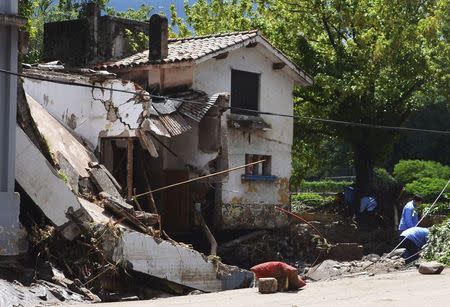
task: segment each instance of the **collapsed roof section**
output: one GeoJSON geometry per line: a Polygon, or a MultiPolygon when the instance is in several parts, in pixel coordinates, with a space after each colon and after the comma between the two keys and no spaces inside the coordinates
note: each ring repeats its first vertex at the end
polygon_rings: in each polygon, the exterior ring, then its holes
{"type": "Polygon", "coordinates": [[[198,124],[212,107],[224,106],[223,99],[228,100],[227,94],[215,94],[209,98],[204,92],[192,90],[174,93],[167,97],[151,96],[138,85],[132,82],[119,79],[114,74],[104,71],[95,71],[88,69],[66,69],[58,61],[23,70],[27,77],[25,81],[25,90],[53,115],[88,141],[93,148],[97,148],[98,136],[106,137],[125,136],[140,136],[134,132],[140,130],[169,138],[182,134],[192,129],[194,125],[198,124]],[[76,88],[76,98],[69,92],[71,88],[76,88]],[[40,84],[46,80],[48,86],[40,84]],[[71,104],[72,99],[77,102],[71,104]]]}
{"type": "Polygon", "coordinates": [[[226,290],[249,286],[253,277],[251,272],[223,264],[215,259],[209,259],[197,251],[174,241],[165,241],[160,237],[161,231],[154,230],[154,224],[158,222],[157,214],[144,212],[126,202],[115,189],[120,189],[115,183],[114,178],[97,161],[92,151],[83,145],[76,134],[68,129],[29,96],[22,92],[20,113],[29,113],[19,115],[20,119],[17,129],[17,181],[32,200],[58,229],[67,240],[74,240],[81,233],[100,227],[107,229],[114,227],[115,236],[110,236],[102,245],[104,253],[115,263],[122,261],[126,262],[132,270],[191,288],[207,292],[226,290]],[[45,148],[41,148],[32,141],[35,135],[41,135],[45,141],[45,148]],[[45,149],[49,151],[49,155],[44,154],[45,149]],[[76,183],[70,178],[77,178],[76,183]]]}
{"type": "MultiPolygon", "coordinates": [[[[215,94],[209,99],[205,92],[195,91],[192,90],[171,95],[170,98],[158,99],[154,99],[150,109],[150,115],[147,122],[144,121],[143,125],[147,125],[151,131],[161,136],[170,137],[179,135],[192,129],[194,123],[198,124],[212,107],[221,107],[219,102],[221,95],[219,94],[215,94]]],[[[226,97],[226,94],[222,94],[222,97],[226,97]]]]}

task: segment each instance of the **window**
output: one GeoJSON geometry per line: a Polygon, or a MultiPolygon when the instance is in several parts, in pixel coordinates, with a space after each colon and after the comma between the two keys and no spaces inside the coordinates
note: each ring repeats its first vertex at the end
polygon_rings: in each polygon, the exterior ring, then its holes
{"type": "Polygon", "coordinates": [[[249,115],[258,116],[258,114],[254,112],[245,111],[234,109],[232,107],[236,108],[247,109],[257,111],[259,110],[259,98],[260,78],[260,74],[253,73],[237,70],[231,70],[231,112],[234,113],[249,115]]]}
{"type": "Polygon", "coordinates": [[[277,177],[271,174],[271,156],[263,155],[249,154],[245,154],[245,165],[250,163],[259,161],[264,159],[264,162],[247,166],[245,169],[245,173],[242,177],[242,179],[247,180],[257,180],[272,181],[277,179],[277,177]]]}

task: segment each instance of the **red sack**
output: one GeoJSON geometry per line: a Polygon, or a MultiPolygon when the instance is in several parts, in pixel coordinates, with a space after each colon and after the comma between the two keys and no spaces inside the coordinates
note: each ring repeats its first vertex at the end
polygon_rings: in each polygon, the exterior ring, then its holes
{"type": "Polygon", "coordinates": [[[306,284],[298,275],[297,269],[283,262],[273,261],[264,263],[254,266],[250,269],[255,275],[256,279],[270,277],[278,279],[286,278],[287,276],[289,283],[289,289],[298,289],[306,285],[306,284]]]}

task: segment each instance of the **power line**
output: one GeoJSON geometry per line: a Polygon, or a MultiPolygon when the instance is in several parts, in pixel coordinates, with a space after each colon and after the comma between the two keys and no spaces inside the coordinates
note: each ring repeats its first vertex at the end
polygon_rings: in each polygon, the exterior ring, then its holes
{"type": "MultiPolygon", "coordinates": [[[[224,110],[231,110],[240,111],[257,115],[264,115],[305,120],[320,122],[335,125],[342,125],[352,127],[366,128],[405,132],[417,132],[437,134],[450,135],[450,131],[427,129],[414,128],[410,127],[394,126],[381,125],[361,123],[329,119],[302,116],[260,111],[236,107],[229,106],[220,108],[224,110]]],[[[4,69],[0,69],[0,73],[3,73],[34,80],[44,81],[53,83],[80,87],[125,93],[131,94],[137,96],[146,96],[157,99],[168,99],[190,104],[209,105],[213,107],[219,107],[211,103],[199,101],[156,95],[145,92],[144,90],[140,91],[130,91],[85,84],[68,81],[57,80],[41,77],[25,75],[20,73],[15,73],[4,69]]]]}

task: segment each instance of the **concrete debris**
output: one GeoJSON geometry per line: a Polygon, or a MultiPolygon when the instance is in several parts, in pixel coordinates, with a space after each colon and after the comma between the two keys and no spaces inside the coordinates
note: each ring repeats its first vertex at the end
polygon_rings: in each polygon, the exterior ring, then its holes
{"type": "Polygon", "coordinates": [[[116,186],[102,167],[95,167],[93,168],[88,169],[88,171],[92,178],[95,185],[100,192],[106,192],[113,197],[117,198],[121,198],[121,193],[117,190],[116,186]]]}
{"type": "Polygon", "coordinates": [[[366,275],[373,276],[373,275],[391,272],[399,270],[404,267],[404,259],[398,256],[384,257],[381,257],[377,255],[372,255],[368,258],[366,257],[360,260],[348,262],[341,262],[333,260],[326,260],[316,266],[309,269],[306,275],[306,277],[314,281],[325,280],[331,280],[344,277],[352,277],[362,275],[366,275]]]}
{"type": "MultiPolygon", "coordinates": [[[[99,136],[107,136],[134,137],[142,119],[138,117],[146,107],[142,102],[137,103],[132,95],[122,95],[116,100],[109,96],[108,101],[126,102],[112,107],[118,116],[114,123],[110,123],[102,117],[95,129],[82,125],[83,121],[91,119],[81,116],[83,109],[65,110],[57,110],[56,114],[62,114],[62,124],[51,115],[42,106],[54,111],[56,106],[44,95],[42,105],[35,102],[31,97],[27,97],[32,120],[36,121],[37,134],[44,137],[50,157],[46,157],[21,128],[17,127],[17,158],[16,177],[21,187],[30,197],[33,202],[59,231],[65,239],[73,240],[70,244],[75,251],[67,257],[79,257],[75,250],[78,243],[81,250],[87,249],[95,254],[96,260],[88,263],[62,262],[71,275],[78,276],[86,283],[98,278],[102,289],[118,290],[117,279],[111,271],[127,270],[130,274],[138,274],[170,284],[171,291],[182,294],[193,289],[210,292],[247,287],[251,285],[254,276],[251,272],[222,264],[219,258],[209,258],[183,244],[161,240],[159,230],[153,230],[154,226],[160,224],[160,218],[158,214],[141,211],[137,204],[137,210],[122,198],[120,185],[108,170],[98,162],[93,153],[77,135],[79,133],[97,147],[99,136]],[[72,126],[75,131],[70,131],[66,126],[72,126]],[[100,135],[105,127],[107,131],[104,135],[100,135]],[[102,273],[101,277],[94,275],[102,273]]],[[[88,297],[96,301],[96,296],[88,291],[81,283],[67,279],[62,273],[50,268],[52,285],[47,281],[43,283],[49,293],[61,300],[70,300],[70,294],[59,291],[59,287],[65,287],[74,293],[88,297]]],[[[99,107],[98,111],[104,115],[106,104],[105,93],[91,92],[88,88],[87,93],[92,99],[83,100],[88,110],[95,105],[99,107]]],[[[157,153],[148,133],[144,132],[140,137],[145,149],[154,157],[157,153]]],[[[114,86],[129,87],[134,84],[118,84],[115,80],[114,86]]],[[[80,108],[75,103],[71,108],[80,108]]],[[[39,291],[41,297],[45,291],[39,291]]]]}
{"type": "Polygon", "coordinates": [[[61,286],[50,283],[45,281],[39,280],[27,287],[16,281],[14,282],[10,282],[0,279],[0,306],[13,306],[32,307],[43,306],[58,305],[63,302],[66,304],[73,304],[86,302],[82,295],[71,291],[61,286]]]}
{"type": "Polygon", "coordinates": [[[88,177],[89,175],[86,170],[90,162],[96,162],[97,160],[92,152],[85,147],[81,142],[79,138],[72,133],[62,124],[50,114],[37,102],[30,96],[26,94],[26,100],[29,106],[31,116],[34,121],[39,132],[43,137],[50,152],[57,165],[62,165],[67,161],[75,172],[75,176],[88,177]],[[61,161],[62,157],[65,161],[61,161]]]}
{"type": "Polygon", "coordinates": [[[90,168],[101,168],[106,174],[112,182],[118,191],[122,191],[122,187],[121,186],[116,179],[104,165],[96,162],[89,162],[89,164],[88,164],[90,168]]]}
{"type": "Polygon", "coordinates": [[[124,259],[130,263],[133,270],[192,288],[207,292],[213,292],[248,287],[251,283],[253,279],[253,275],[250,271],[243,270],[233,266],[219,265],[209,260],[202,254],[197,251],[159,239],[134,231],[124,229],[113,252],[113,259],[116,261],[124,259]]]}
{"type": "Polygon", "coordinates": [[[418,269],[419,273],[424,274],[439,274],[444,270],[445,266],[442,264],[436,261],[433,261],[429,262],[423,262],[419,264],[419,268],[418,269]]]}
{"type": "Polygon", "coordinates": [[[17,127],[16,142],[16,179],[20,185],[37,205],[52,222],[55,225],[59,228],[66,239],[71,240],[79,235],[80,231],[76,225],[66,217],[66,212],[71,208],[74,212],[82,209],[75,195],[65,183],[58,175],[58,174],[26,135],[21,128],[17,127]]]}
{"type": "Polygon", "coordinates": [[[259,278],[258,281],[258,289],[260,293],[265,294],[272,293],[276,293],[278,289],[278,286],[277,279],[273,278],[259,278]]]}

